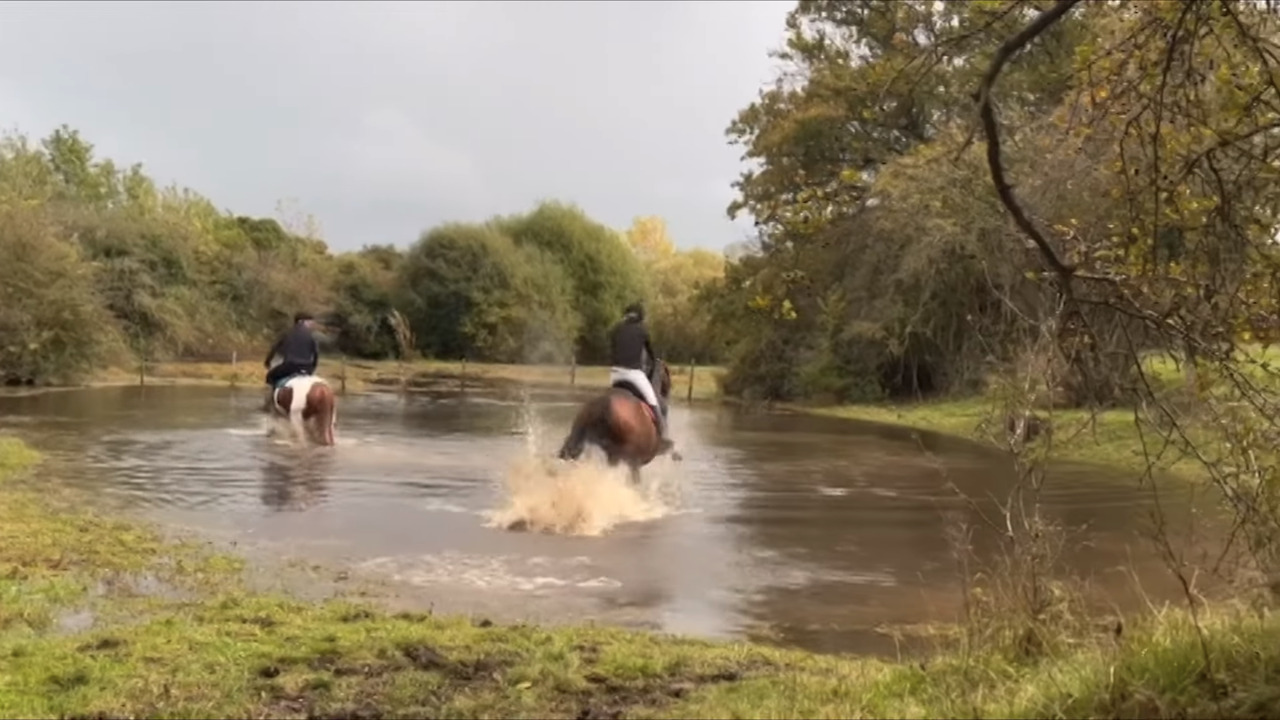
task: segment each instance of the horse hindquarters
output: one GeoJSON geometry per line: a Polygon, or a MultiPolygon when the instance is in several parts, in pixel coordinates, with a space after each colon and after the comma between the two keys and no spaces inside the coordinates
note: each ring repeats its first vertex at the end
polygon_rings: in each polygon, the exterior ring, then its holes
{"type": "Polygon", "coordinates": [[[607,395],[588,402],[575,417],[573,424],[558,453],[558,459],[575,461],[582,455],[588,442],[592,442],[607,450],[603,438],[609,422],[610,410],[609,396],[607,395]]]}
{"type": "Polygon", "coordinates": [[[322,445],[331,446],[335,444],[334,431],[336,423],[336,401],[331,390],[326,385],[316,384],[308,393],[307,404],[312,420],[316,425],[317,435],[322,445]]]}

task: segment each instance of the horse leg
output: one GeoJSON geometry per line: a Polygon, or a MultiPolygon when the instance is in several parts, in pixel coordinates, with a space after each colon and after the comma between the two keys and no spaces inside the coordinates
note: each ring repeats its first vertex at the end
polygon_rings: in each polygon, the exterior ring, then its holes
{"type": "Polygon", "coordinates": [[[633,464],[629,464],[629,477],[630,481],[633,486],[639,486],[641,482],[641,475],[640,466],[633,464]]]}
{"type": "Polygon", "coordinates": [[[304,443],[308,440],[305,422],[301,411],[294,411],[290,410],[289,415],[290,423],[295,439],[304,443]]]}
{"type": "Polygon", "coordinates": [[[327,438],[327,443],[330,447],[336,444],[335,434],[336,426],[336,416],[337,412],[336,405],[336,398],[330,395],[328,407],[328,421],[326,430],[327,438]]]}
{"type": "Polygon", "coordinates": [[[559,451],[557,456],[560,460],[575,461],[580,457],[585,447],[585,442],[586,432],[584,423],[575,423],[570,432],[566,437],[559,451]]]}

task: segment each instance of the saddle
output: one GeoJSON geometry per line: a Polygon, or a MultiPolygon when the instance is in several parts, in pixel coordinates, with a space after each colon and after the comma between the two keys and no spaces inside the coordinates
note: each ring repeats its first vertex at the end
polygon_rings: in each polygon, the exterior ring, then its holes
{"type": "Polygon", "coordinates": [[[276,382],[273,386],[273,392],[276,392],[286,386],[288,382],[295,378],[303,376],[310,376],[310,373],[302,372],[298,372],[287,375],[276,382]]]}

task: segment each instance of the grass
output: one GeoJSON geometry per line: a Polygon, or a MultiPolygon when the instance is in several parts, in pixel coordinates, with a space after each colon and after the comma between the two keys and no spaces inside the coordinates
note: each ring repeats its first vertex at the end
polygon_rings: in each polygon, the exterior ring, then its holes
{"type": "MultiPolygon", "coordinates": [[[[1037,412],[1049,418],[1055,429],[1052,449],[1054,457],[1065,460],[1098,464],[1142,473],[1150,463],[1155,471],[1190,477],[1203,475],[1203,470],[1194,459],[1170,453],[1151,462],[1144,450],[1144,437],[1152,455],[1157,454],[1159,440],[1154,429],[1140,422],[1132,409],[1123,408],[1099,411],[1062,409],[1037,412]]],[[[1000,432],[1003,419],[997,400],[990,397],[963,397],[919,402],[815,407],[800,407],[804,411],[816,414],[892,424],[978,440],[988,440],[993,418],[1000,432]]],[[[1145,375],[1155,392],[1165,394],[1186,393],[1183,371],[1169,357],[1151,357],[1145,364],[1145,375]]],[[[1262,385],[1275,384],[1276,378],[1257,364],[1268,360],[1280,367],[1280,356],[1276,351],[1253,348],[1252,363],[1242,365],[1244,374],[1262,385]]]]}
{"type": "Polygon", "coordinates": [[[0,440],[0,717],[574,717],[786,718],[790,717],[1252,717],[1280,714],[1280,622],[1274,616],[1221,607],[1203,621],[1209,668],[1197,632],[1185,614],[1171,611],[1146,619],[1122,637],[1084,639],[1040,660],[1019,660],[995,647],[945,653],[923,663],[816,655],[746,643],[715,643],[592,626],[545,629],[528,625],[499,625],[467,618],[384,612],[375,605],[336,600],[312,603],[248,589],[239,561],[197,544],[170,541],[148,525],[95,514],[43,478],[38,487],[28,472],[39,458],[19,441],[0,440]],[[67,615],[86,612],[96,619],[90,628],[67,627],[67,615]]]}
{"type": "MultiPolygon", "coordinates": [[[[528,365],[449,362],[434,360],[422,360],[401,364],[394,361],[345,361],[341,357],[325,356],[317,369],[317,373],[353,392],[377,389],[399,389],[402,375],[409,390],[431,389],[456,390],[465,387],[521,387],[540,390],[558,391],[607,387],[609,368],[600,366],[528,365]]],[[[259,363],[168,362],[148,364],[145,371],[145,382],[155,384],[184,384],[261,385],[264,370],[259,363]]],[[[713,400],[720,395],[716,378],[724,371],[717,367],[693,368],[692,401],[713,400]]],[[[671,369],[673,386],[671,398],[682,401],[690,398],[690,367],[672,365],[671,369]]],[[[113,368],[102,373],[90,384],[128,384],[138,382],[138,369],[113,368]]]]}
{"type": "MultiPolygon", "coordinates": [[[[1052,454],[1058,459],[1090,463],[1139,472],[1146,469],[1148,460],[1142,449],[1142,439],[1132,410],[1111,410],[1096,412],[1077,410],[1055,410],[1050,417],[1057,431],[1052,454]]],[[[993,416],[994,402],[986,398],[963,398],[894,405],[858,405],[804,408],[809,413],[891,424],[978,440],[986,440],[984,425],[993,416]]],[[[1190,458],[1168,456],[1153,464],[1157,471],[1192,474],[1198,469],[1190,458]]],[[[1154,443],[1148,428],[1147,443],[1154,443]]]]}

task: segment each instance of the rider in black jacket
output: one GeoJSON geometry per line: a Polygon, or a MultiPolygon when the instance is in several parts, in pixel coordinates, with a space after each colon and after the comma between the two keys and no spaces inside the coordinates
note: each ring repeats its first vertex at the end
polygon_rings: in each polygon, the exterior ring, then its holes
{"type": "Polygon", "coordinates": [[[652,350],[649,334],[644,322],[644,311],[642,305],[635,303],[626,308],[622,321],[614,327],[610,335],[611,355],[611,385],[620,380],[625,380],[638,390],[653,409],[660,435],[662,451],[673,447],[668,435],[668,422],[665,414],[646,370],[656,361],[656,355],[652,350]]]}
{"type": "MultiPolygon", "coordinates": [[[[294,324],[289,330],[282,334],[270,350],[264,362],[264,367],[268,369],[265,378],[265,382],[272,390],[277,383],[291,376],[299,374],[314,374],[319,360],[319,350],[318,343],[313,334],[314,320],[310,313],[300,312],[295,315],[294,324]],[[282,361],[272,368],[271,362],[278,354],[282,361]]],[[[269,389],[267,405],[270,410],[271,394],[269,389]]]]}

